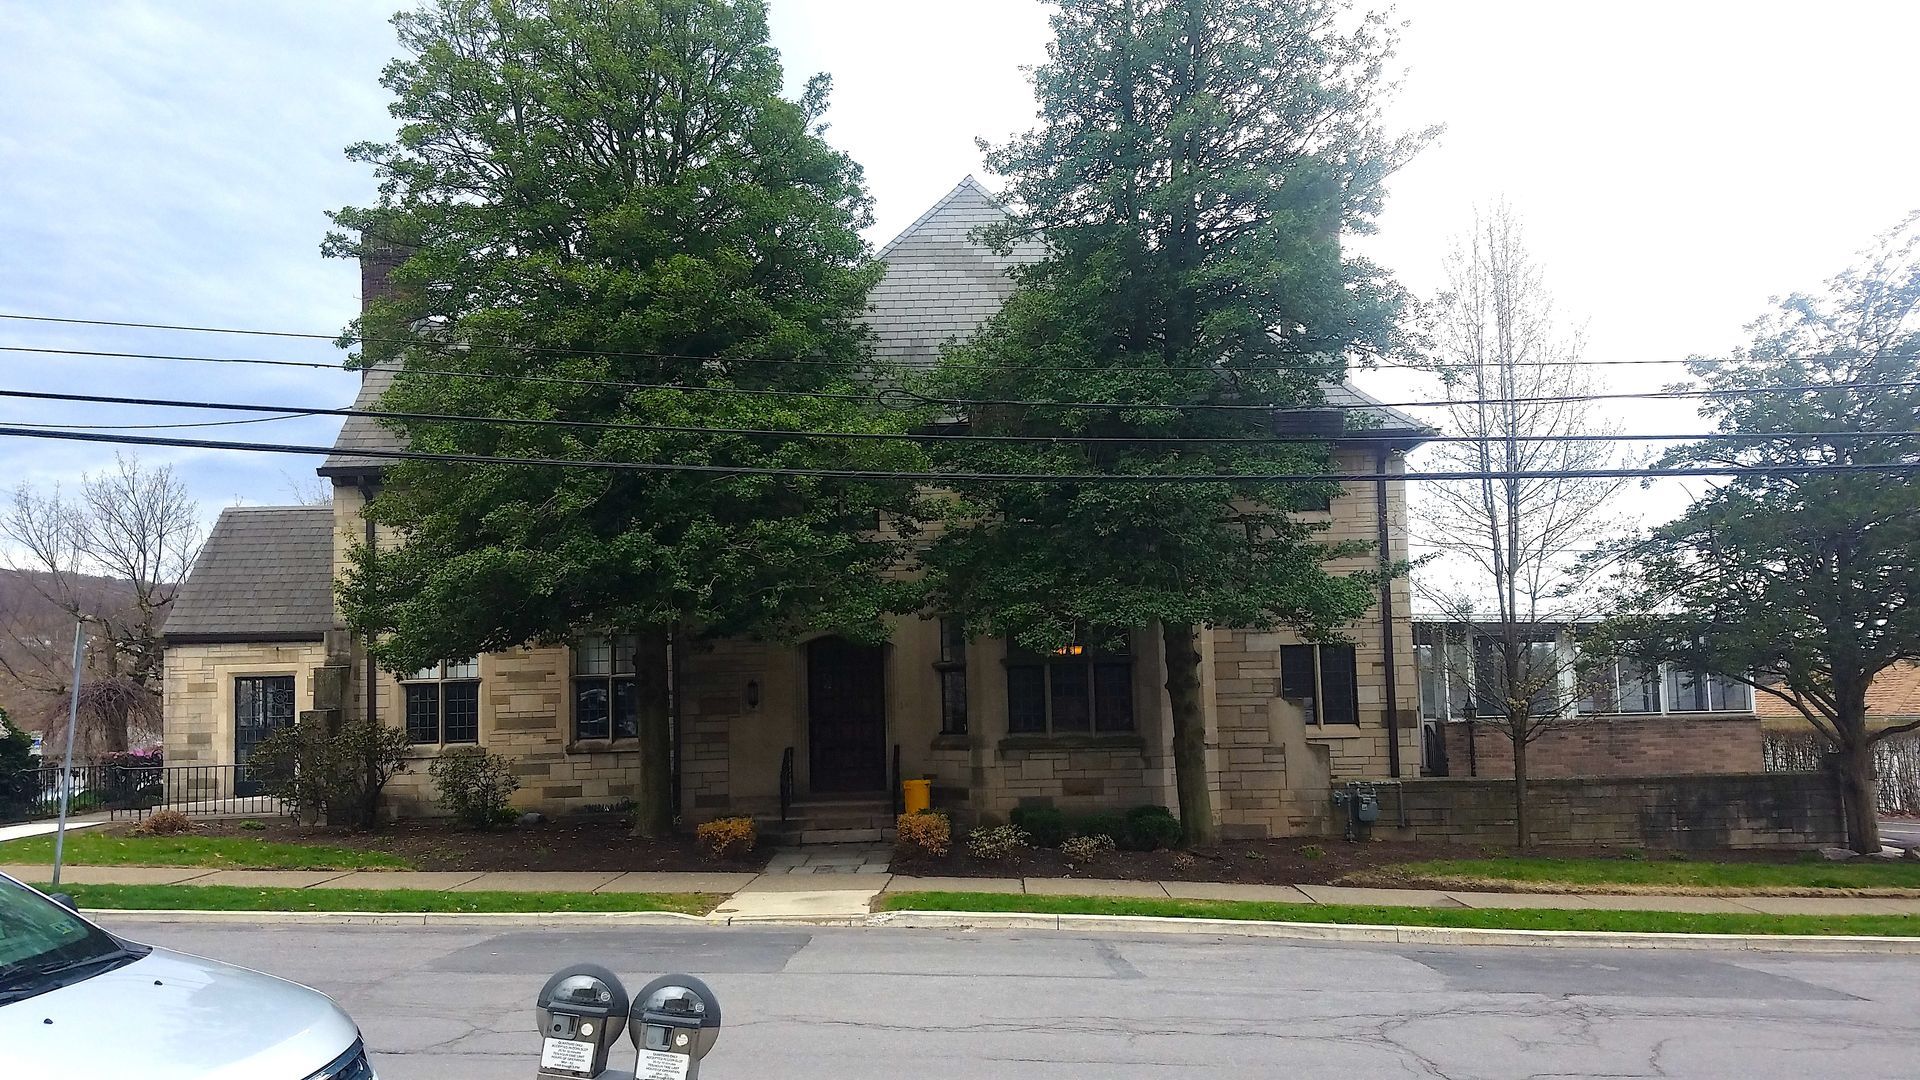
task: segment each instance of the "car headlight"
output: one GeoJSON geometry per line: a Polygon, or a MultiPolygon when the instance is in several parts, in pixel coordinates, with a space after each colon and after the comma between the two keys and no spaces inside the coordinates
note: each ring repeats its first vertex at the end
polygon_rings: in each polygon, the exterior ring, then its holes
{"type": "Polygon", "coordinates": [[[357,1040],[351,1048],[326,1066],[309,1076],[305,1080],[378,1080],[369,1060],[362,1042],[357,1040]]]}

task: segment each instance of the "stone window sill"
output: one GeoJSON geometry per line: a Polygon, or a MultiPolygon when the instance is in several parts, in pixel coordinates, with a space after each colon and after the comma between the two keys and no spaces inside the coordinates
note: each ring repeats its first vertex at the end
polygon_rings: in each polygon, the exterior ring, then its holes
{"type": "Polygon", "coordinates": [[[1145,739],[1134,733],[1112,734],[1064,734],[1060,735],[1022,734],[1009,735],[1001,739],[998,745],[999,751],[1042,750],[1112,750],[1144,752],[1146,748],[1145,739]]]}
{"type": "Polygon", "coordinates": [[[636,739],[622,739],[618,740],[583,740],[569,743],[564,750],[569,754],[606,754],[637,753],[641,752],[641,743],[636,739]]]}
{"type": "Polygon", "coordinates": [[[966,734],[943,733],[935,736],[930,745],[932,750],[969,750],[972,746],[971,736],[966,734]]]}
{"type": "Polygon", "coordinates": [[[1309,741],[1318,740],[1336,740],[1368,737],[1374,733],[1364,729],[1359,725],[1329,725],[1308,727],[1306,737],[1309,741]]]}

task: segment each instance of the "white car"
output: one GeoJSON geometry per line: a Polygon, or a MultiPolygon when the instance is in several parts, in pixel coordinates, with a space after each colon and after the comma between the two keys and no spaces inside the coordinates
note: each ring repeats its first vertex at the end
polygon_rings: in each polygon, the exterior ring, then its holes
{"type": "Polygon", "coordinates": [[[127,941],[105,931],[25,885],[0,874],[0,1077],[68,1076],[138,1077],[142,1080],[377,1080],[355,1024],[332,1000],[317,991],[254,971],[127,941]]]}

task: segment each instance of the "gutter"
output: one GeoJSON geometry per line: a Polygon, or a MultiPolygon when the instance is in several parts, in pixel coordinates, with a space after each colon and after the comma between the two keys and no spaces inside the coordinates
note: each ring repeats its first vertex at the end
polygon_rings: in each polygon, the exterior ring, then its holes
{"type": "Polygon", "coordinates": [[[1376,483],[1377,540],[1379,547],[1379,565],[1383,575],[1380,584],[1381,645],[1383,654],[1386,727],[1389,735],[1388,756],[1390,778],[1402,778],[1401,748],[1399,740],[1396,642],[1391,578],[1385,575],[1391,563],[1388,499],[1390,482],[1385,478],[1390,452],[1385,446],[1376,451],[1376,471],[1381,477],[1376,483]]]}
{"type": "MultiPolygon", "coordinates": [[[[374,655],[374,636],[370,631],[366,636],[366,668],[365,711],[370,729],[378,727],[378,676],[377,665],[374,655]]],[[[363,501],[361,512],[364,529],[364,541],[368,552],[369,568],[377,551],[377,537],[375,525],[366,511],[374,494],[372,478],[363,476],[356,485],[363,501]]]]}

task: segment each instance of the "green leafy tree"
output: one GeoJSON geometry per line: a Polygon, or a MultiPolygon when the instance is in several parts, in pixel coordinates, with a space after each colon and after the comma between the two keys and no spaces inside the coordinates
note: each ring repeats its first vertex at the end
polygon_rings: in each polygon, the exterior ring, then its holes
{"type": "MultiPolygon", "coordinates": [[[[892,431],[902,419],[874,404],[863,324],[865,297],[882,270],[858,234],[872,216],[859,166],[823,141],[827,79],[816,76],[798,101],[786,100],[762,0],[439,0],[394,20],[406,53],[384,71],[400,127],[397,141],[351,148],[382,179],[379,206],[338,211],[329,251],[356,255],[366,243],[402,245],[410,254],[393,274],[394,296],[374,304],[355,329],[368,362],[405,365],[384,401],[392,409],[464,416],[555,419],[617,426],[533,427],[421,420],[394,425],[416,449],[514,457],[696,465],[901,470],[921,464],[911,444],[731,435],[663,428],[892,431]]],[[[635,632],[642,762],[635,832],[655,836],[671,827],[667,659],[673,635],[783,634],[804,627],[877,635],[879,614],[908,602],[906,588],[882,578],[900,546],[876,534],[876,513],[909,514],[912,489],[883,482],[550,467],[403,462],[390,467],[369,514],[401,542],[356,553],[343,581],[344,605],[355,628],[379,635],[379,658],[395,671],[597,629],[635,632]]]]}
{"type": "MultiPolygon", "coordinates": [[[[1265,0],[1063,0],[1054,18],[1049,61],[1032,74],[1042,121],[989,156],[990,167],[1008,178],[1012,219],[987,237],[1008,253],[1020,238],[1043,237],[1050,254],[1018,271],[1016,294],[974,340],[944,357],[929,396],[980,401],[1126,403],[1125,409],[990,404],[966,410],[971,429],[982,434],[1092,436],[1116,442],[960,444],[943,452],[956,471],[1032,473],[1314,474],[1328,468],[1324,446],[1268,441],[1274,410],[1315,404],[1352,351],[1390,349],[1403,295],[1382,272],[1342,249],[1342,234],[1367,230],[1381,203],[1383,180],[1420,142],[1386,134],[1378,116],[1395,33],[1381,17],[1356,15],[1348,4],[1265,0]],[[1137,438],[1222,438],[1239,442],[1142,443],[1137,438]]],[[[971,628],[1038,649],[1114,640],[1124,629],[1160,625],[1168,676],[1181,819],[1194,845],[1216,838],[1206,774],[1199,663],[1203,627],[1296,628],[1322,639],[1369,609],[1375,576],[1329,574],[1325,562],[1363,549],[1318,541],[1315,529],[1287,514],[1327,495],[1326,485],[1254,483],[963,483],[954,483],[949,528],[926,555],[934,604],[963,615],[971,628]]]]}
{"type": "Polygon", "coordinates": [[[37,771],[39,763],[33,754],[31,740],[25,731],[13,727],[5,710],[0,708],[0,823],[24,819],[40,792],[40,781],[37,771]]]}
{"type": "Polygon", "coordinates": [[[1723,393],[1701,406],[1720,432],[1743,438],[1689,444],[1669,451],[1664,463],[1780,470],[1739,475],[1710,489],[1676,520],[1655,530],[1639,551],[1638,586],[1628,609],[1605,630],[1613,650],[1649,662],[1664,661],[1742,681],[1793,706],[1837,754],[1851,847],[1863,854],[1879,850],[1873,743],[1920,726],[1920,721],[1869,729],[1866,694],[1875,677],[1897,663],[1920,660],[1920,490],[1913,438],[1855,438],[1846,432],[1920,431],[1920,218],[1919,214],[1882,238],[1860,264],[1831,279],[1823,296],[1792,294],[1752,327],[1753,343],[1724,360],[1695,362],[1691,373],[1705,388],[1723,393]],[[1891,471],[1804,473],[1808,465],[1892,467],[1891,471]],[[1820,389],[1790,393],[1741,391],[1771,385],[1810,385],[1820,389]]]}

